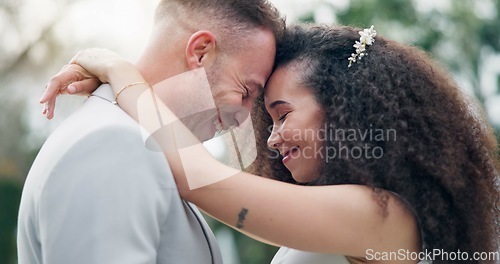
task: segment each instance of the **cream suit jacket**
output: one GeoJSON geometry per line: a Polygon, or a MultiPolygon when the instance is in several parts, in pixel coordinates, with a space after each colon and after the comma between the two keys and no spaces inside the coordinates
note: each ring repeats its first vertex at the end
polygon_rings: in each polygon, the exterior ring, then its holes
{"type": "Polygon", "coordinates": [[[163,154],[145,149],[139,125],[118,107],[112,104],[113,94],[109,85],[103,85],[84,103],[83,107],[69,117],[49,138],[40,151],[28,175],[23,191],[18,223],[18,250],[19,264],[162,264],[166,263],[197,264],[222,264],[220,251],[211,231],[196,207],[180,198],[168,164],[163,154]]]}

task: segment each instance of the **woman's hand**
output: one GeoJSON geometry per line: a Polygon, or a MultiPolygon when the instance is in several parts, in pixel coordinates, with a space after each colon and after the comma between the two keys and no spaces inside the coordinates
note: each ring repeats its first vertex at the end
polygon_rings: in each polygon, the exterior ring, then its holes
{"type": "Polygon", "coordinates": [[[76,64],[67,64],[55,75],[51,78],[46,87],[46,89],[40,100],[40,103],[45,105],[42,112],[48,119],[52,119],[54,115],[55,105],[57,96],[61,94],[90,95],[101,83],[98,79],[87,71],[82,67],[76,64]]]}
{"type": "Polygon", "coordinates": [[[46,90],[39,103],[45,104],[43,114],[49,119],[53,118],[55,106],[56,98],[60,94],[74,94],[89,95],[98,88],[100,84],[110,82],[109,74],[114,70],[119,71],[125,67],[129,69],[134,66],[113,52],[105,49],[100,49],[94,48],[81,51],[70,61],[70,63],[64,66],[59,73],[52,77],[47,85],[46,90]]]}
{"type": "Polygon", "coordinates": [[[81,66],[88,72],[99,79],[103,83],[111,83],[110,75],[115,69],[120,71],[124,68],[122,66],[130,67],[131,63],[127,61],[114,52],[106,49],[97,48],[93,48],[78,52],[76,56],[70,61],[70,64],[76,64],[81,66]]]}

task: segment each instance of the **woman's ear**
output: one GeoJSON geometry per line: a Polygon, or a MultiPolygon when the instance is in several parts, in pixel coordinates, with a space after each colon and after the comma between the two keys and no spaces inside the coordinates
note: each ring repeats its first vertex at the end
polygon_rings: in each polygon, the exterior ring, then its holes
{"type": "Polygon", "coordinates": [[[203,65],[210,56],[215,53],[216,49],[216,39],[213,33],[205,30],[201,30],[194,33],[190,38],[187,44],[186,49],[186,58],[189,69],[192,70],[198,68],[203,67],[203,65]]]}

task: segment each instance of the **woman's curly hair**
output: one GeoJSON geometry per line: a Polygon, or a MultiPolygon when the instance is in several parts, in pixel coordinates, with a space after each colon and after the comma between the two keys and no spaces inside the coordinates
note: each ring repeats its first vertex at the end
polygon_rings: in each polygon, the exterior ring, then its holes
{"type": "MultiPolygon", "coordinates": [[[[496,252],[499,248],[500,227],[498,157],[497,144],[491,128],[480,110],[466,97],[448,74],[419,49],[377,36],[374,44],[367,47],[368,55],[348,69],[348,59],[354,51],[353,45],[359,38],[358,29],[344,26],[295,26],[288,28],[277,52],[276,67],[296,66],[302,76],[304,86],[310,88],[316,95],[317,100],[325,110],[325,122],[330,131],[353,129],[364,131],[391,130],[396,132],[394,140],[347,140],[329,136],[324,149],[340,147],[350,149],[368,147],[384,151],[379,159],[369,155],[353,158],[348,155],[326,158],[320,177],[309,185],[360,184],[373,187],[374,197],[384,210],[388,196],[386,191],[394,192],[408,202],[416,214],[422,233],[423,244],[427,250],[438,249],[448,252],[467,251],[471,257],[474,252],[496,252]]],[[[259,156],[253,167],[253,172],[286,182],[295,182],[279,159],[272,159],[276,154],[264,144],[270,133],[272,121],[265,111],[262,98],[258,99],[253,113],[259,156]]]]}

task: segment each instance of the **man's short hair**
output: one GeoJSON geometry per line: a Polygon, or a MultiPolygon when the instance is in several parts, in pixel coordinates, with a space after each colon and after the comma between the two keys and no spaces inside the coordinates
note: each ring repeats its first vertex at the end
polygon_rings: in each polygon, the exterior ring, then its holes
{"type": "Polygon", "coordinates": [[[281,39],[285,28],[285,20],[280,14],[278,10],[267,0],[162,0],[158,6],[155,16],[155,21],[159,21],[165,18],[173,18],[177,25],[187,27],[192,30],[200,30],[205,29],[218,33],[225,43],[232,46],[230,43],[234,40],[240,40],[246,36],[248,32],[260,28],[265,28],[271,30],[274,34],[277,42],[281,39]]]}

